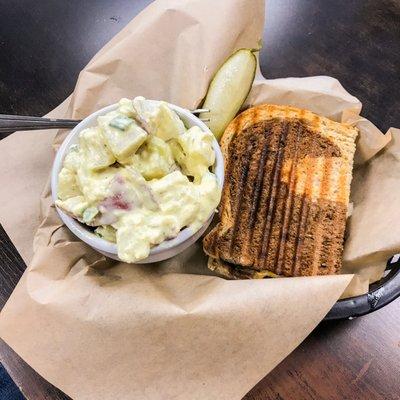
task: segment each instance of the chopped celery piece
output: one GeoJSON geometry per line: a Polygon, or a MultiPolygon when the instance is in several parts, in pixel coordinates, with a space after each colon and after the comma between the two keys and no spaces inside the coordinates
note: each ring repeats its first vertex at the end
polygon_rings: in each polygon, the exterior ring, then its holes
{"type": "Polygon", "coordinates": [[[96,208],[98,207],[90,207],[86,209],[85,209],[84,213],[83,211],[82,219],[85,224],[89,223],[96,217],[99,212],[100,211],[96,208]]]}
{"type": "Polygon", "coordinates": [[[123,115],[120,115],[111,120],[109,124],[110,126],[118,129],[122,131],[125,131],[128,127],[128,126],[134,122],[133,119],[123,115]]]}
{"type": "Polygon", "coordinates": [[[102,225],[104,226],[100,226],[95,229],[95,234],[101,238],[114,243],[116,242],[116,230],[110,225],[102,225]]]}

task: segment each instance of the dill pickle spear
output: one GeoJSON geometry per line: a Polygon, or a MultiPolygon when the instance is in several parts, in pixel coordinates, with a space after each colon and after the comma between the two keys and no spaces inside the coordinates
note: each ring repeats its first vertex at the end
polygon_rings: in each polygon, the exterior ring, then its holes
{"type": "Polygon", "coordinates": [[[219,140],[227,126],[236,115],[240,109],[250,91],[255,76],[257,61],[252,49],[240,49],[230,56],[219,69],[210,83],[202,108],[208,109],[211,111],[200,113],[199,118],[203,119],[218,140],[219,140]]]}

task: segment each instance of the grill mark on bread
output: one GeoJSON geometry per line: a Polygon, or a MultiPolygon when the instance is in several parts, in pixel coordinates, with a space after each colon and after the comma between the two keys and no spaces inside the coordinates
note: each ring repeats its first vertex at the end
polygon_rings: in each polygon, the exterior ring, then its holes
{"type": "MultiPolygon", "coordinates": [[[[249,171],[250,161],[251,163],[251,157],[245,157],[245,163],[241,166],[240,171],[240,178],[237,184],[239,188],[237,197],[238,197],[235,203],[237,205],[236,210],[232,233],[230,243],[230,253],[234,252],[234,249],[236,241],[237,232],[238,232],[241,215],[241,211],[244,207],[244,203],[242,200],[243,196],[243,192],[245,188],[246,179],[249,171]]],[[[246,149],[246,154],[252,153],[251,151],[254,146],[254,142],[250,140],[247,144],[246,149]]]]}
{"type": "MultiPolygon", "coordinates": [[[[304,243],[304,229],[308,216],[308,205],[305,200],[305,196],[301,198],[300,210],[301,208],[300,217],[298,223],[297,229],[295,246],[294,257],[292,264],[291,275],[296,276],[298,271],[298,267],[301,251],[304,243]]],[[[310,178],[311,174],[307,174],[305,186],[307,191],[307,184],[310,178]]]]}
{"type": "Polygon", "coordinates": [[[295,244],[295,236],[290,234],[291,230],[290,222],[293,221],[293,215],[295,207],[295,196],[294,187],[296,186],[297,178],[295,171],[295,162],[292,162],[290,167],[289,184],[289,196],[288,200],[290,203],[288,207],[288,212],[285,212],[283,225],[280,240],[284,242],[282,252],[282,264],[277,266],[277,273],[281,274],[284,269],[285,271],[287,262],[289,262],[289,272],[291,269],[291,259],[286,256],[288,252],[290,256],[290,251],[294,248],[295,244]]]}
{"type": "MultiPolygon", "coordinates": [[[[221,275],[234,279],[256,278],[257,272],[270,271],[272,269],[257,269],[250,267],[243,266],[233,263],[227,259],[221,257],[217,260],[214,259],[214,266],[213,270],[221,275]],[[219,262],[221,265],[217,266],[219,262]]],[[[324,214],[330,209],[337,209],[337,215],[341,214],[345,216],[346,207],[341,203],[324,200],[322,206],[314,202],[311,202],[309,198],[302,199],[303,196],[295,195],[294,203],[299,204],[304,203],[304,207],[309,209],[308,215],[312,215],[314,216],[324,214]]],[[[324,275],[339,270],[340,264],[338,266],[335,261],[334,267],[330,270],[326,267],[321,266],[317,274],[324,275]]],[[[288,269],[284,268],[282,271],[281,275],[286,276],[303,276],[304,269],[299,269],[295,275],[288,269]]],[[[331,222],[331,228],[339,225],[344,222],[341,219],[336,217],[331,222]]],[[[343,242],[339,245],[336,241],[334,255],[340,254],[343,246],[343,242]]],[[[323,258],[320,263],[323,264],[326,262],[323,258]]],[[[332,249],[332,245],[328,245],[328,249],[332,249]]],[[[325,248],[326,244],[322,246],[325,248]]],[[[275,273],[277,271],[271,271],[275,273]]],[[[340,229],[335,230],[339,231],[340,229]]]]}
{"type": "MultiPolygon", "coordinates": [[[[333,166],[333,158],[328,158],[324,160],[324,161],[320,195],[321,198],[328,198],[329,193],[331,173],[333,166]]],[[[324,263],[323,259],[326,259],[328,265],[333,265],[334,261],[332,258],[332,252],[328,251],[324,252],[324,244],[327,232],[320,230],[317,236],[318,239],[315,254],[316,252],[316,260],[322,260],[322,264],[324,263]]],[[[319,266],[315,262],[313,271],[315,274],[318,270],[319,266]]]]}
{"type": "MultiPolygon", "coordinates": [[[[278,149],[270,176],[272,178],[269,183],[269,190],[266,210],[265,223],[262,232],[261,251],[260,256],[261,254],[262,269],[264,269],[267,258],[266,256],[268,252],[269,246],[270,236],[270,232],[272,223],[275,197],[276,197],[277,185],[276,183],[278,179],[282,162],[282,155],[281,148],[278,147],[278,149]]],[[[284,132],[287,132],[287,125],[284,125],[284,132]]],[[[272,135],[274,132],[272,130],[272,135]]]]}
{"type": "MultiPolygon", "coordinates": [[[[256,244],[258,241],[257,251],[257,255],[254,264],[257,269],[261,269],[264,267],[259,263],[264,261],[265,254],[264,250],[265,232],[266,226],[268,221],[268,217],[270,209],[272,195],[274,188],[271,183],[274,179],[274,173],[276,170],[276,165],[278,161],[278,157],[274,157],[274,158],[267,160],[263,168],[264,170],[263,187],[268,189],[262,191],[260,197],[258,204],[257,211],[256,220],[259,226],[253,233],[253,238],[256,233],[256,244]],[[270,172],[268,170],[268,164],[272,164],[270,172]]],[[[269,153],[272,152],[270,148],[269,153]]]]}
{"type": "Polygon", "coordinates": [[[299,133],[299,129],[295,134],[295,152],[294,159],[291,161],[288,182],[288,195],[286,207],[284,210],[283,218],[283,222],[281,225],[281,229],[279,242],[278,257],[278,261],[276,267],[276,273],[281,274],[283,268],[285,263],[286,257],[285,250],[286,252],[286,245],[289,241],[288,232],[288,226],[292,215],[294,202],[293,201],[294,192],[294,188],[296,184],[296,168],[295,168],[298,158],[298,153],[299,133]]]}
{"type": "MultiPolygon", "coordinates": [[[[275,197],[272,201],[273,205],[271,214],[272,215],[267,236],[267,249],[266,253],[270,255],[270,259],[273,260],[274,265],[277,266],[280,243],[278,239],[275,244],[274,241],[277,227],[279,230],[284,205],[287,192],[287,185],[282,184],[282,179],[278,179],[278,181],[274,180],[273,185],[276,185],[275,197]],[[274,223],[278,220],[278,224],[274,223]]],[[[283,132],[280,136],[279,141],[280,164],[277,173],[278,178],[281,178],[282,169],[281,165],[285,162],[285,156],[289,150],[286,146],[288,139],[289,132],[291,132],[291,125],[287,122],[283,128],[283,132]]],[[[265,258],[263,265],[265,268],[265,261],[270,261],[265,258]]]]}
{"type": "MultiPolygon", "coordinates": [[[[307,222],[309,215],[310,208],[306,198],[312,196],[315,187],[313,184],[313,180],[315,168],[315,163],[312,163],[309,167],[306,172],[305,191],[305,195],[302,199],[302,212],[299,224],[299,229],[297,238],[296,249],[296,257],[293,266],[292,274],[297,275],[299,270],[301,267],[300,262],[301,258],[302,248],[308,246],[313,246],[313,243],[309,243],[315,236],[310,237],[306,236],[307,222]]],[[[317,153],[316,148],[317,138],[314,134],[311,139],[310,148],[310,154],[317,153]]]]}
{"type": "Polygon", "coordinates": [[[249,229],[253,229],[256,222],[256,217],[259,210],[261,194],[262,183],[264,179],[265,167],[266,158],[269,151],[268,145],[264,141],[258,165],[258,172],[254,191],[253,196],[254,194],[253,200],[251,205],[251,209],[249,221],[249,229]]]}
{"type": "MultiPolygon", "coordinates": [[[[226,161],[226,180],[229,190],[224,190],[220,208],[221,222],[204,238],[204,249],[210,256],[238,266],[243,274],[251,275],[250,271],[262,271],[269,270],[286,275],[303,275],[333,273],[340,269],[345,215],[347,206],[349,181],[346,175],[349,170],[353,154],[347,150],[354,148],[355,131],[345,131],[342,138],[345,142],[346,158],[342,158],[341,150],[328,135],[321,135],[315,125],[325,126],[320,117],[314,115],[310,121],[310,112],[286,107],[264,105],[245,111],[231,124],[223,136],[221,144],[226,161]],[[284,118],[281,111],[279,118],[263,118],[266,113],[273,113],[273,109],[286,109],[297,113],[298,118],[284,118]],[[332,172],[338,173],[340,165],[340,185],[331,194],[332,184],[330,176],[332,172]],[[324,162],[313,165],[313,158],[323,158],[324,162]],[[305,171],[307,181],[297,180],[305,171]],[[333,158],[339,159],[339,164],[333,162],[333,158]],[[316,182],[314,171],[320,181],[316,182]]],[[[325,125],[339,124],[329,121],[325,125]]]]}

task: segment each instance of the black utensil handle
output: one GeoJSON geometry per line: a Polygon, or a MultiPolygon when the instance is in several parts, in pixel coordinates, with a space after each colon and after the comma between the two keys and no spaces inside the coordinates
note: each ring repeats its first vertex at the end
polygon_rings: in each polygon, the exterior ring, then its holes
{"type": "Polygon", "coordinates": [[[42,121],[35,121],[13,120],[14,121],[8,120],[4,120],[0,119],[0,132],[9,132],[21,130],[21,131],[28,130],[52,129],[61,128],[71,128],[76,126],[80,121],[48,121],[44,120],[42,121]]]}

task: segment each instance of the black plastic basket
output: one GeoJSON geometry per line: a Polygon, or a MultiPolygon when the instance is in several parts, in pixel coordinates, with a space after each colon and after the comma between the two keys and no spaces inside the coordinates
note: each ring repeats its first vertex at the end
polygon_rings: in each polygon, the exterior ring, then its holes
{"type": "Polygon", "coordinates": [[[325,320],[351,319],[371,313],[385,306],[400,296],[400,260],[398,256],[394,256],[387,262],[386,273],[381,280],[371,285],[367,294],[338,301],[325,317],[325,320]]]}

